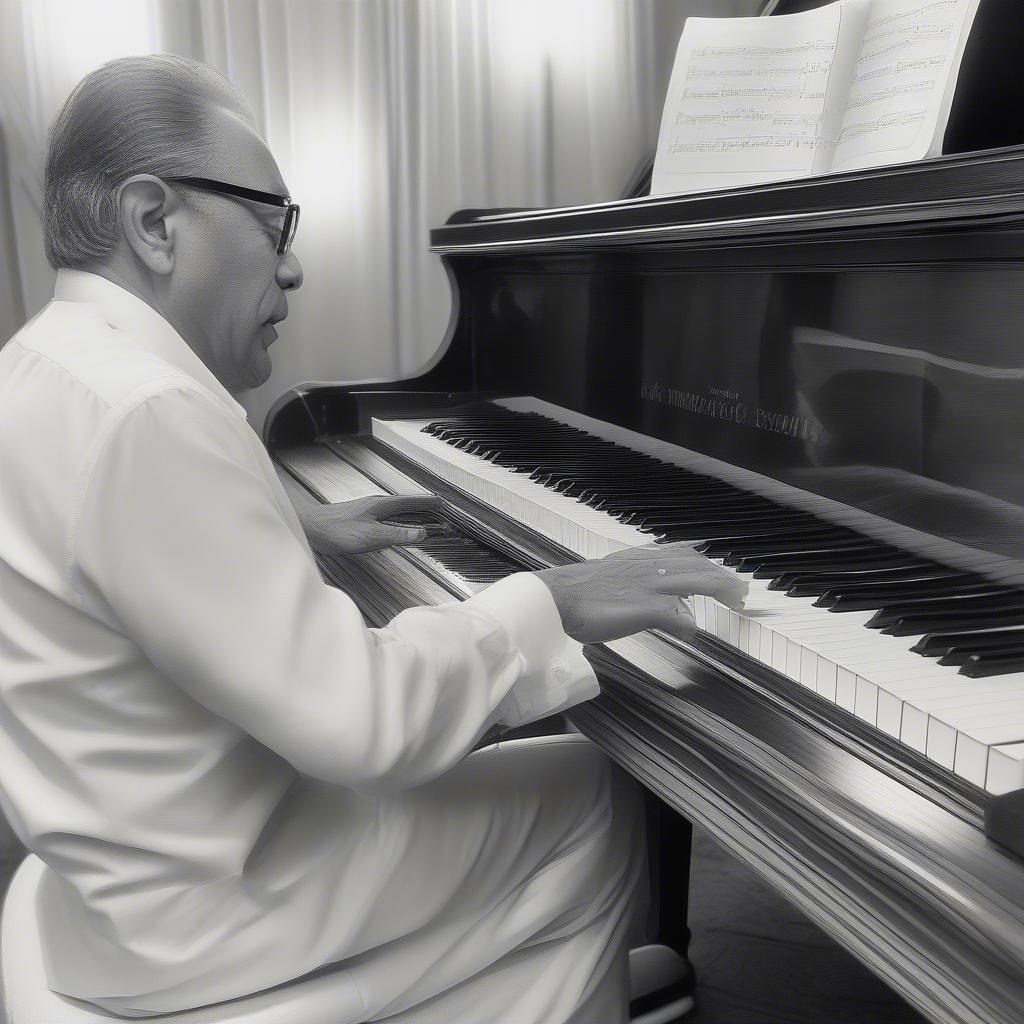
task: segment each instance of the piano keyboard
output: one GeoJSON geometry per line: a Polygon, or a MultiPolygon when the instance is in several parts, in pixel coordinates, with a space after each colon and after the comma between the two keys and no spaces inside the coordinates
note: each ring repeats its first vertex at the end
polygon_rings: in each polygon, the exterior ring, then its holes
{"type": "MultiPolygon", "coordinates": [[[[377,565],[378,569],[390,570],[393,576],[402,558],[416,562],[429,576],[445,584],[448,592],[468,596],[513,573],[521,571],[521,566],[499,552],[481,543],[450,520],[426,514],[412,513],[394,521],[407,526],[420,526],[427,530],[427,538],[413,546],[380,553],[376,557],[389,563],[377,565]]],[[[313,450],[298,448],[281,453],[281,461],[323,502],[339,502],[392,493],[417,495],[428,492],[407,477],[387,467],[386,476],[391,490],[384,489],[349,463],[333,459],[326,466],[313,450]]],[[[331,572],[334,578],[342,578],[351,567],[351,556],[318,555],[318,561],[331,572]]],[[[282,482],[294,505],[309,501],[309,497],[285,474],[281,474],[282,482]]],[[[378,478],[382,475],[383,466],[378,464],[378,478]]]]}
{"type": "Polygon", "coordinates": [[[628,546],[677,541],[692,544],[748,583],[751,591],[741,614],[700,595],[692,601],[697,626],[970,782],[997,794],[1024,786],[1024,590],[934,560],[919,548],[913,553],[855,530],[857,512],[827,518],[731,480],[696,469],[714,461],[534,399],[515,399],[484,405],[459,416],[373,422],[373,436],[434,474],[584,558],[600,557],[628,546]]]}

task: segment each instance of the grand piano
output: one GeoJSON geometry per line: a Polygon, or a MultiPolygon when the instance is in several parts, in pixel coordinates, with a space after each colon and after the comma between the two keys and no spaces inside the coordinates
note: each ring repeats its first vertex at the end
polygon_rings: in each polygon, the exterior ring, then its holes
{"type": "MultiPolygon", "coordinates": [[[[978,1024],[1024,1021],[1024,311],[1024,148],[998,144],[1005,90],[965,71],[947,134],[947,155],[919,163],[695,196],[634,198],[579,208],[458,212],[429,236],[452,282],[453,314],[447,335],[425,373],[384,386],[309,386],[285,394],[269,416],[264,437],[296,501],[338,501],[375,493],[436,493],[446,500],[442,520],[419,548],[320,559],[324,575],[356,598],[371,624],[383,624],[405,606],[457,600],[509,573],[598,556],[635,544],[691,543],[751,584],[743,612],[695,597],[699,634],[687,644],[654,632],[587,649],[601,679],[602,696],[572,712],[572,721],[652,792],[712,834],[933,1021],[978,1024]]],[[[993,19],[994,0],[983,3],[970,45],[1010,64],[1023,40],[993,19]]]]}

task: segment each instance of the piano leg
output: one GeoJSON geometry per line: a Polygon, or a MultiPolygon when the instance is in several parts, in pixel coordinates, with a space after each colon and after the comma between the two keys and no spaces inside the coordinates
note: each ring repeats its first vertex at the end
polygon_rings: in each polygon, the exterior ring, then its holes
{"type": "Polygon", "coordinates": [[[652,941],[675,950],[683,960],[687,959],[691,934],[688,925],[688,904],[692,834],[692,823],[649,791],[645,790],[647,817],[649,860],[652,896],[648,932],[652,941]]]}
{"type": "Polygon", "coordinates": [[[636,1024],[659,1024],[679,1022],[694,1009],[695,974],[687,956],[690,937],[688,922],[688,900],[692,831],[691,823],[651,793],[644,790],[651,899],[646,931],[646,944],[630,950],[630,1019],[636,1024]]]}

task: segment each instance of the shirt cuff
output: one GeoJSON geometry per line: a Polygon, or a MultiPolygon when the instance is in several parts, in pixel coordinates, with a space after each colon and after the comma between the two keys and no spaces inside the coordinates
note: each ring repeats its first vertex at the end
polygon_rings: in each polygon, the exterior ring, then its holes
{"type": "Polygon", "coordinates": [[[600,691],[593,669],[583,654],[583,645],[565,635],[557,607],[547,586],[532,573],[518,573],[497,582],[468,600],[465,605],[484,611],[502,624],[523,660],[523,673],[501,702],[494,721],[509,728],[525,724],[564,710],[598,695],[600,691]]]}

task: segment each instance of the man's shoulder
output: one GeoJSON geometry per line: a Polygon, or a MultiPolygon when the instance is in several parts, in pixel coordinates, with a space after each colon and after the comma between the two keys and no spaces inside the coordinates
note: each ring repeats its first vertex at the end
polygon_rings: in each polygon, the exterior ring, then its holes
{"type": "MultiPolygon", "coordinates": [[[[0,378],[21,361],[35,361],[44,369],[37,379],[41,391],[45,392],[59,381],[62,390],[71,389],[92,395],[105,409],[119,406],[144,393],[168,389],[201,390],[193,378],[146,348],[129,334],[109,325],[95,309],[80,303],[53,301],[22,328],[0,352],[6,367],[0,364],[0,378]]],[[[39,394],[41,402],[55,395],[39,394]]]]}

